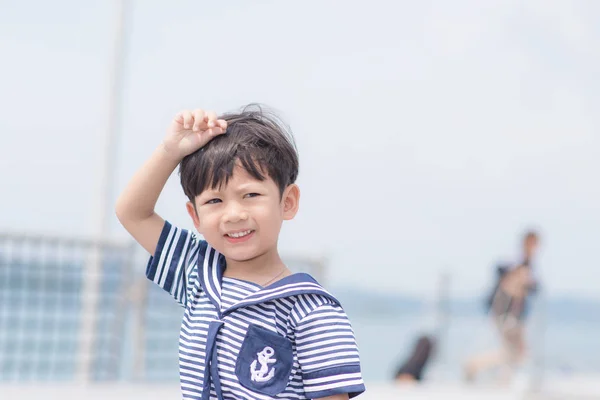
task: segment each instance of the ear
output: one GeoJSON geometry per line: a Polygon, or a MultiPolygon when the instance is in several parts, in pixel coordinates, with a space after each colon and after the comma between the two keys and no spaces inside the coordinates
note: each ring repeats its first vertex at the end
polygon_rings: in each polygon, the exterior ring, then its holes
{"type": "Polygon", "coordinates": [[[189,200],[186,204],[186,208],[188,213],[192,219],[194,224],[194,225],[199,232],[200,230],[200,223],[199,218],[194,205],[195,204],[190,201],[189,200]]]}
{"type": "Polygon", "coordinates": [[[295,184],[290,184],[285,190],[282,197],[283,215],[283,220],[290,220],[294,218],[299,209],[300,191],[299,187],[295,184]]]}

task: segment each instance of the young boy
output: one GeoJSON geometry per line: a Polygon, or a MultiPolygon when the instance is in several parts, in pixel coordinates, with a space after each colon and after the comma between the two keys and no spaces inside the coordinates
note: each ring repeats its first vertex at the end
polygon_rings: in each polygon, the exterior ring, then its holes
{"type": "Polygon", "coordinates": [[[123,226],[151,255],[146,274],[185,308],[180,334],[179,356],[181,389],[185,399],[347,399],[364,392],[358,351],[351,325],[339,302],[306,273],[292,274],[279,256],[277,244],[282,221],[293,219],[298,209],[300,193],[295,181],[298,173],[298,157],[293,139],[276,119],[260,110],[247,109],[217,118],[216,113],[199,110],[181,112],[174,118],[163,142],[130,181],[117,202],[116,213],[123,226]],[[182,188],[189,199],[186,206],[195,227],[205,240],[200,240],[195,234],[171,225],[154,212],[154,207],[167,179],[179,163],[182,188]]]}

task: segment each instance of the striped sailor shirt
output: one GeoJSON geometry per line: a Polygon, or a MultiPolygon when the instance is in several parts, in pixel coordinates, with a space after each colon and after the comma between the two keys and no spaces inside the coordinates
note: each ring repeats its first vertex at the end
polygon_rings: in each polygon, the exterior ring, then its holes
{"type": "Polygon", "coordinates": [[[352,398],[366,390],[361,375],[359,355],[352,327],[340,303],[308,274],[297,273],[284,278],[264,288],[251,282],[224,277],[225,258],[207,243],[186,230],[177,228],[166,221],[154,256],[150,258],[146,271],[147,277],[169,293],[185,310],[180,332],[179,349],[180,383],[184,399],[311,399],[346,393],[352,398]]]}

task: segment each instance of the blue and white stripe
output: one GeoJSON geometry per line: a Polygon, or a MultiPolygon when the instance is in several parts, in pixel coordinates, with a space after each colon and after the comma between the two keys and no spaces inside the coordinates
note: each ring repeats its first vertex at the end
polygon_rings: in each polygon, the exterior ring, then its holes
{"type": "Polygon", "coordinates": [[[182,395],[186,399],[303,399],[324,397],[346,392],[352,397],[366,390],[361,376],[359,355],[353,331],[349,321],[338,301],[307,274],[294,274],[264,288],[252,283],[224,277],[225,260],[222,255],[188,231],[174,227],[166,222],[155,254],[148,263],[147,276],[175,298],[185,309],[180,335],[179,356],[182,395]],[[288,383],[284,391],[275,397],[257,393],[241,385],[235,371],[237,359],[249,325],[259,326],[289,339],[293,344],[293,364],[288,383]],[[217,352],[211,366],[207,371],[206,364],[213,350],[217,352]]]}

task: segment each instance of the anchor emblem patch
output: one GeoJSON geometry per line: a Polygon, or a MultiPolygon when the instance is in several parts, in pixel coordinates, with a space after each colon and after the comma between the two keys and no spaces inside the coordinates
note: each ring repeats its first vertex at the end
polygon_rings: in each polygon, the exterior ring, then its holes
{"type": "Polygon", "coordinates": [[[236,360],[235,374],[241,385],[254,392],[273,397],[283,392],[289,384],[292,374],[294,355],[292,343],[288,338],[259,326],[250,324],[236,360]]]}
{"type": "Polygon", "coordinates": [[[277,360],[273,357],[275,353],[274,348],[267,346],[261,351],[257,353],[258,358],[251,363],[250,368],[251,380],[257,382],[267,382],[273,378],[275,374],[275,369],[274,367],[269,370],[269,364],[274,364],[277,360]],[[257,369],[257,363],[260,363],[260,369],[257,369]]]}

